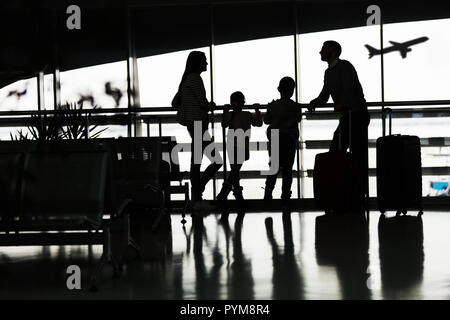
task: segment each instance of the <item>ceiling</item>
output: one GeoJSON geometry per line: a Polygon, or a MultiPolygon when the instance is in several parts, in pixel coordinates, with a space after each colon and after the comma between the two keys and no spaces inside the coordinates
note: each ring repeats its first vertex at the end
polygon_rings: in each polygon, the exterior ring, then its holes
{"type": "Polygon", "coordinates": [[[138,57],[208,46],[211,42],[215,44],[222,44],[240,41],[287,35],[353,27],[365,25],[368,15],[365,8],[372,4],[378,4],[382,10],[384,23],[424,20],[450,17],[450,1],[324,1],[320,0],[288,1],[250,1],[150,0],[107,1],[103,0],[75,1],[81,9],[81,30],[69,30],[66,26],[66,20],[71,15],[66,13],[67,7],[75,2],[62,0],[32,1],[17,0],[0,4],[0,28],[2,43],[0,51],[0,87],[22,78],[30,77],[40,71],[50,72],[56,64],[61,71],[111,62],[126,60],[130,38],[134,41],[136,53],[138,57]]]}

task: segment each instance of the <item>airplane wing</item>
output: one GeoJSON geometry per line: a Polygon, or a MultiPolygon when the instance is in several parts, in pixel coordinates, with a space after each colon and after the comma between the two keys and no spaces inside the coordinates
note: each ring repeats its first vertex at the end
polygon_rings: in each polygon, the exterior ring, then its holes
{"type": "Polygon", "coordinates": [[[395,46],[401,46],[402,44],[397,42],[391,41],[388,42],[395,46]]]}

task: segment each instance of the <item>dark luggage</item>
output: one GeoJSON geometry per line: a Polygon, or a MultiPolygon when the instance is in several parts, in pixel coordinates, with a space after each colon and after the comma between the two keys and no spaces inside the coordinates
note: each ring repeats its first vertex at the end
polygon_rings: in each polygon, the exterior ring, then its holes
{"type": "Polygon", "coordinates": [[[345,263],[355,263],[356,257],[359,256],[359,260],[368,260],[369,236],[368,222],[365,216],[348,214],[338,215],[330,215],[327,214],[316,217],[315,222],[315,240],[316,258],[319,265],[335,265],[340,262],[345,263]]]}
{"type": "Polygon", "coordinates": [[[344,210],[351,209],[357,205],[355,198],[360,188],[357,177],[359,170],[355,161],[353,161],[352,154],[345,152],[329,152],[316,155],[314,169],[314,177],[313,181],[314,197],[317,208],[324,210],[344,210]]]}
{"type": "MultiPolygon", "coordinates": [[[[361,201],[357,201],[360,197],[362,188],[359,176],[360,169],[358,163],[354,161],[352,153],[344,151],[339,152],[329,152],[317,154],[315,158],[313,181],[313,187],[314,197],[317,208],[324,210],[346,211],[351,210],[357,210],[361,209],[361,201]]],[[[351,127],[350,129],[350,138],[351,136],[351,127]]]]}
{"type": "Polygon", "coordinates": [[[369,264],[369,234],[368,221],[364,215],[344,214],[338,215],[326,214],[315,218],[315,241],[316,261],[319,266],[331,266],[336,272],[340,287],[341,299],[360,300],[371,299],[371,292],[367,285],[367,272],[369,264]]]}
{"type": "Polygon", "coordinates": [[[385,215],[381,215],[378,224],[379,250],[381,278],[384,293],[391,296],[385,296],[385,300],[395,298],[396,290],[403,289],[416,285],[422,280],[424,265],[423,230],[422,218],[413,216],[399,216],[387,218],[385,215]]]}
{"type": "MultiPolygon", "coordinates": [[[[398,215],[401,213],[406,214],[408,209],[417,209],[422,215],[422,184],[420,139],[416,136],[398,135],[392,135],[390,129],[390,135],[378,138],[376,143],[377,181],[377,195],[378,207],[381,213],[384,213],[388,210],[396,210],[398,215]]],[[[391,115],[389,118],[391,124],[391,115]]]]}

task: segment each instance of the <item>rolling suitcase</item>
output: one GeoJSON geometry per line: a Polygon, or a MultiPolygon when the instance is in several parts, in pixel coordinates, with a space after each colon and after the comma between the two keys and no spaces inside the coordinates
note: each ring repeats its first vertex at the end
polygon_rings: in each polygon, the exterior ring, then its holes
{"type": "MultiPolygon", "coordinates": [[[[353,156],[351,152],[341,151],[339,152],[329,152],[317,154],[315,158],[313,181],[313,187],[314,197],[317,208],[324,210],[334,210],[338,211],[355,210],[361,209],[358,201],[354,200],[358,198],[362,186],[358,178],[359,168],[359,164],[353,160],[353,156]]],[[[349,132],[351,144],[351,127],[349,132]]]]}
{"type": "Polygon", "coordinates": [[[316,155],[314,169],[313,187],[314,191],[314,197],[317,208],[325,210],[342,210],[351,209],[353,205],[353,199],[356,192],[356,187],[357,179],[354,178],[357,172],[356,163],[353,161],[351,153],[343,152],[329,152],[316,155]]]}
{"type": "Polygon", "coordinates": [[[380,212],[384,214],[388,210],[393,210],[397,211],[397,216],[401,213],[406,214],[408,209],[415,209],[419,210],[419,215],[422,215],[422,186],[421,157],[420,140],[417,136],[399,135],[392,135],[391,125],[392,119],[391,111],[387,108],[389,112],[389,135],[377,139],[376,146],[377,178],[377,201],[380,212]]]}

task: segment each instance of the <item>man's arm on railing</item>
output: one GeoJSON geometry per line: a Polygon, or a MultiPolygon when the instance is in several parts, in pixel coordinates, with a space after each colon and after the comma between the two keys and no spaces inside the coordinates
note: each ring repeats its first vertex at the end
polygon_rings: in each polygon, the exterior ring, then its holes
{"type": "Polygon", "coordinates": [[[311,101],[309,107],[308,105],[308,110],[311,112],[313,112],[317,106],[317,105],[326,104],[329,99],[330,93],[330,92],[327,86],[326,87],[325,78],[324,80],[324,84],[319,96],[311,101]]]}

